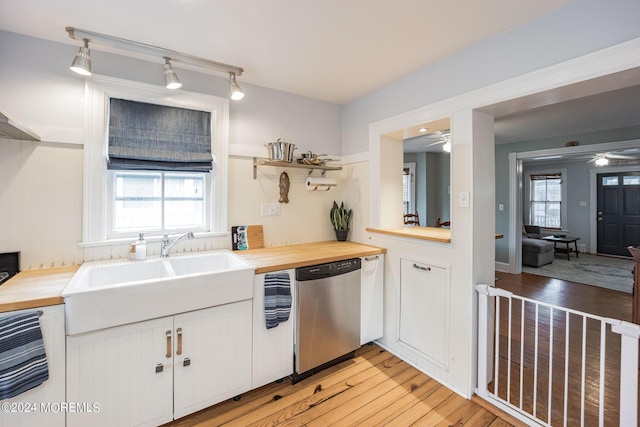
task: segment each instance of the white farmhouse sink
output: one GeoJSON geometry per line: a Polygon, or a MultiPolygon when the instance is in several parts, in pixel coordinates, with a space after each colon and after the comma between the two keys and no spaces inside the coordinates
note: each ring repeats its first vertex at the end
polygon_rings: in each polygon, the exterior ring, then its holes
{"type": "Polygon", "coordinates": [[[65,300],[65,310],[67,335],[73,335],[99,329],[151,319],[253,298],[254,266],[228,250],[181,255],[165,258],[154,258],[143,261],[129,261],[125,260],[90,262],[83,264],[64,289],[62,295],[65,300]]]}

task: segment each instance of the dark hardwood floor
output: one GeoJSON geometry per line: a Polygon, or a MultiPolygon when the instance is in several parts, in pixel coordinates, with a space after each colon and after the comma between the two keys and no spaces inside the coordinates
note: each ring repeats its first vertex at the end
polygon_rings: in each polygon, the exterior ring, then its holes
{"type": "Polygon", "coordinates": [[[496,286],[512,292],[519,295],[549,303],[605,317],[610,317],[631,322],[632,310],[632,295],[622,292],[610,290],[593,286],[540,276],[528,273],[517,275],[500,272],[496,272],[497,281],[496,286]]]}
{"type": "MultiPolygon", "coordinates": [[[[566,340],[566,319],[563,313],[555,312],[552,321],[548,309],[541,308],[538,313],[538,354],[533,349],[535,334],[535,307],[531,304],[526,304],[523,318],[521,302],[514,300],[512,310],[512,324],[510,402],[518,407],[521,403],[525,410],[532,412],[534,393],[536,397],[536,411],[539,417],[553,425],[562,425],[564,420],[565,357],[568,353],[567,425],[581,424],[583,349],[585,354],[584,415],[586,425],[598,425],[600,379],[600,322],[588,320],[584,332],[581,316],[569,315],[569,341],[566,340]],[[525,343],[522,366],[520,366],[520,344],[523,339],[525,343]],[[535,362],[537,363],[538,375],[536,380],[533,375],[535,362]],[[547,403],[550,388],[552,397],[550,409],[547,403]],[[521,399],[520,380],[521,367],[523,381],[521,399]],[[521,325],[524,331],[521,337],[521,325]]],[[[497,272],[496,286],[521,296],[603,317],[631,321],[632,294],[525,273],[518,275],[497,272]]],[[[605,426],[619,424],[620,336],[606,329],[606,343],[604,407],[605,426]]],[[[500,308],[500,354],[498,395],[507,400],[508,334],[508,305],[503,298],[500,308]]]]}

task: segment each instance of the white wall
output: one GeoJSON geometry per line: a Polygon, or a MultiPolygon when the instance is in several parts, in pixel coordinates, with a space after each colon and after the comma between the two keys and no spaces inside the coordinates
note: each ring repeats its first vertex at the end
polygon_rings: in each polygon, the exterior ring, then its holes
{"type": "MultiPolygon", "coordinates": [[[[640,3],[636,0],[616,0],[612,2],[604,2],[600,0],[574,0],[546,15],[525,25],[503,33],[397,80],[344,106],[342,113],[342,132],[343,154],[357,153],[368,149],[368,128],[369,124],[501,81],[593,52],[629,40],[640,37],[640,27],[637,23],[637,18],[640,14],[640,3]]],[[[430,41],[425,41],[425,49],[429,48],[430,41]]]]}
{"type": "MultiPolygon", "coordinates": [[[[495,179],[496,175],[491,117],[464,108],[478,108],[487,104],[475,104],[477,94],[489,91],[476,90],[575,58],[640,37],[640,29],[631,16],[640,16],[640,3],[628,0],[605,4],[596,0],[577,0],[527,25],[502,34],[396,81],[343,107],[343,154],[356,153],[371,147],[371,175],[372,196],[370,222],[372,226],[392,226],[393,220],[386,220],[390,215],[379,215],[375,209],[388,209],[385,199],[376,193],[385,189],[384,178],[388,173],[378,156],[383,139],[378,136],[429,121],[433,118],[452,115],[453,150],[452,155],[452,244],[448,246],[372,235],[373,243],[389,248],[385,263],[385,346],[392,350],[465,395],[472,393],[475,382],[475,348],[476,298],[473,286],[480,283],[491,284],[494,280],[495,179]],[[451,370],[443,371],[425,361],[420,355],[402,348],[396,342],[398,304],[397,295],[400,279],[397,260],[403,254],[418,254],[422,259],[451,266],[451,299],[454,309],[450,322],[451,370]],[[461,192],[470,192],[471,209],[460,208],[458,199],[461,192]]],[[[497,87],[491,98],[533,90],[528,87],[514,87],[502,92],[505,86],[497,87]]],[[[426,311],[430,302],[424,301],[426,311]]],[[[439,328],[445,325],[428,325],[439,328]]]]}
{"type": "MultiPolygon", "coordinates": [[[[78,47],[0,31],[0,107],[40,135],[44,142],[26,142],[0,138],[0,252],[21,251],[21,269],[50,267],[80,263],[86,260],[125,257],[128,245],[82,249],[77,245],[82,239],[82,185],[85,101],[84,96],[84,79],[67,69],[78,47]]],[[[306,170],[288,170],[291,181],[290,203],[281,205],[281,216],[260,217],[260,202],[279,202],[278,180],[281,169],[261,167],[254,182],[251,156],[268,156],[263,144],[281,137],[299,146],[297,153],[309,150],[320,154],[341,155],[341,125],[340,106],[242,83],[246,96],[241,102],[230,102],[230,152],[233,156],[229,166],[229,225],[264,224],[266,245],[334,239],[328,216],[333,199],[341,200],[343,191],[358,194],[357,186],[348,180],[349,172],[327,172],[339,181],[338,187],[328,192],[306,192],[302,186],[306,170]]],[[[161,65],[103,53],[92,49],[93,73],[162,85],[161,65]]],[[[226,78],[176,68],[184,84],[183,89],[222,97],[228,97],[228,86],[226,78]]],[[[181,246],[182,250],[198,250],[230,247],[230,237],[191,241],[181,246]]],[[[149,249],[152,254],[158,252],[160,243],[150,242],[149,249]]]]}

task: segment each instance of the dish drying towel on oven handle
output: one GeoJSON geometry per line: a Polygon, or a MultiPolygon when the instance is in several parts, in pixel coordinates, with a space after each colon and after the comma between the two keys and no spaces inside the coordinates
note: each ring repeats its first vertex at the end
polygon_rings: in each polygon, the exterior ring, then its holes
{"type": "Polygon", "coordinates": [[[276,327],[281,323],[285,322],[289,319],[292,301],[290,285],[290,277],[288,272],[282,272],[278,273],[266,273],[264,281],[264,301],[266,328],[269,329],[276,327]]]}
{"type": "Polygon", "coordinates": [[[0,400],[14,397],[41,384],[49,378],[47,362],[42,333],[40,326],[38,310],[0,317],[0,400]]]}

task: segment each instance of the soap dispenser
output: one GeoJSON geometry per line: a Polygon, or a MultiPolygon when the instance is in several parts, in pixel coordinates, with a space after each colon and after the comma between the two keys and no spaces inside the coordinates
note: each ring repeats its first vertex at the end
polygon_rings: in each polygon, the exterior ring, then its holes
{"type": "Polygon", "coordinates": [[[144,239],[144,233],[140,233],[139,235],[139,239],[136,241],[135,246],[135,260],[141,261],[146,259],[146,242],[144,239]]]}

